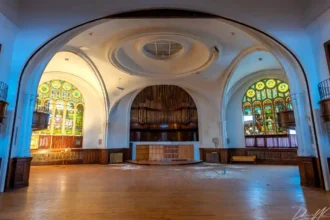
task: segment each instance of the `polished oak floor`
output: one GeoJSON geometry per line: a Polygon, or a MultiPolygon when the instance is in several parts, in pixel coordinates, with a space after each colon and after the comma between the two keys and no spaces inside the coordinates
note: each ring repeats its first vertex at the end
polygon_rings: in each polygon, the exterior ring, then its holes
{"type": "MultiPolygon", "coordinates": [[[[293,219],[299,208],[308,210],[311,215],[319,209],[330,205],[330,193],[300,187],[298,168],[293,166],[215,165],[201,164],[197,165],[164,167],[160,166],[144,166],[125,164],[123,165],[74,165],[65,167],[52,166],[32,167],[29,187],[0,195],[0,219],[26,220],[30,219],[43,220],[64,220],[68,219],[89,220],[101,219],[122,220],[203,220],[226,219],[234,220],[249,219],[293,219]]],[[[299,219],[312,219],[310,218],[295,218],[299,219]]],[[[330,211],[324,215],[330,215],[330,211]]]]}

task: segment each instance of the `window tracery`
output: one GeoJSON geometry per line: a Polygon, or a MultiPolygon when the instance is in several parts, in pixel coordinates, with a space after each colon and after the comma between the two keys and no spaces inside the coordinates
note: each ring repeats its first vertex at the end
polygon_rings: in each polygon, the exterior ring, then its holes
{"type": "Polygon", "coordinates": [[[37,104],[41,106],[49,105],[50,114],[49,125],[47,129],[33,132],[31,143],[31,149],[40,149],[63,148],[82,148],[83,129],[84,115],[85,101],[79,89],[70,83],[62,80],[52,80],[39,85],[37,104]]]}
{"type": "Polygon", "coordinates": [[[264,79],[255,83],[248,89],[243,98],[242,104],[243,108],[244,124],[245,135],[273,135],[288,134],[288,130],[280,127],[278,125],[277,113],[283,110],[292,110],[292,105],[290,99],[290,94],[289,85],[281,80],[275,79],[264,79]]]}

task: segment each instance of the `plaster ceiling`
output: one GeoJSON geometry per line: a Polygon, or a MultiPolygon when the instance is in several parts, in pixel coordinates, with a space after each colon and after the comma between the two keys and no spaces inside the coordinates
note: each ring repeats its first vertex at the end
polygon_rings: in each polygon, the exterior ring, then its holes
{"type": "MultiPolygon", "coordinates": [[[[75,48],[88,56],[100,73],[110,96],[118,96],[118,87],[126,89],[143,84],[164,82],[174,80],[178,83],[182,81],[202,90],[214,88],[222,80],[222,76],[243,51],[262,45],[261,43],[243,31],[220,20],[210,19],[115,19],[94,27],[78,35],[65,46],[75,48]],[[144,53],[143,48],[146,44],[160,39],[165,40],[172,40],[183,45],[183,51],[168,59],[154,59],[144,53]]],[[[280,65],[272,54],[265,52],[258,51],[247,56],[242,59],[232,75],[232,79],[230,83],[234,83],[246,75],[257,71],[269,69],[281,69],[280,65]]],[[[77,75],[93,84],[99,83],[96,78],[91,78],[93,72],[83,59],[70,58],[69,62],[64,59],[70,56],[70,53],[60,52],[53,59],[45,70],[49,72],[54,71],[71,72],[77,75]]]]}
{"type": "Polygon", "coordinates": [[[281,70],[282,68],[281,64],[278,61],[272,54],[266,51],[257,51],[250,54],[249,54],[240,60],[235,69],[231,75],[231,77],[228,83],[228,88],[230,88],[246,76],[252,73],[258,72],[266,70],[281,70]]]}
{"type": "Polygon", "coordinates": [[[70,46],[84,49],[86,53],[94,59],[103,63],[107,63],[109,69],[108,73],[113,73],[117,71],[128,74],[140,76],[160,76],[164,77],[181,76],[185,76],[193,74],[199,74],[201,78],[216,79],[224,72],[235,57],[243,50],[261,43],[244,32],[224,22],[214,19],[137,19],[117,19],[99,25],[88,30],[71,40],[68,44],[70,46]],[[187,53],[177,59],[162,61],[151,59],[143,54],[141,48],[147,43],[156,39],[172,39],[182,44],[185,48],[187,53]],[[213,51],[216,46],[220,53],[214,56],[213,51]]]}
{"type": "MultiPolygon", "coordinates": [[[[100,85],[98,80],[92,68],[91,67],[83,58],[76,54],[71,52],[66,51],[62,51],[57,53],[49,63],[44,71],[44,73],[49,74],[56,73],[63,73],[70,74],[77,77],[81,78],[93,87],[100,91],[101,91],[100,85]]],[[[79,87],[78,85],[75,86],[79,87]]]]}

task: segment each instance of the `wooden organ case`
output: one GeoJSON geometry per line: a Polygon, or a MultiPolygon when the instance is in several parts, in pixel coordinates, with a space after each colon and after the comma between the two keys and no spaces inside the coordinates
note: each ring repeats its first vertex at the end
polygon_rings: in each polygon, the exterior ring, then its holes
{"type": "Polygon", "coordinates": [[[198,141],[198,115],[196,106],[190,95],[180,87],[171,85],[159,85],[148,87],[141,91],[135,99],[132,105],[131,110],[130,138],[130,142],[149,141],[198,141]]]}

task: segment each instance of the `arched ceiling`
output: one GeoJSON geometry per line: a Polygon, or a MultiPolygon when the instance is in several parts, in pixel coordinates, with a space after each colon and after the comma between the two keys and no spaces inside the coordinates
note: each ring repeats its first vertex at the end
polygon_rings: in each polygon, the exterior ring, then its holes
{"type": "Polygon", "coordinates": [[[232,73],[230,79],[228,83],[228,88],[231,88],[233,86],[242,79],[250,74],[266,70],[281,70],[282,68],[281,64],[278,61],[272,54],[266,51],[258,51],[251,53],[241,59],[232,73]]]}
{"type": "Polygon", "coordinates": [[[99,81],[94,71],[91,67],[86,60],[85,60],[80,56],[75,53],[68,51],[62,51],[57,53],[49,63],[44,71],[45,74],[49,75],[54,73],[55,74],[61,73],[70,74],[74,76],[78,77],[85,81],[92,86],[97,90],[102,93],[102,89],[99,81]]]}
{"type": "Polygon", "coordinates": [[[217,79],[239,53],[245,49],[260,44],[260,43],[244,32],[224,22],[214,19],[137,19],[133,20],[129,19],[117,19],[105,23],[92,28],[76,37],[67,44],[70,46],[81,48],[89,55],[96,59],[108,64],[110,70],[116,69],[118,71],[136,76],[157,77],[163,77],[168,78],[182,76],[188,76],[194,74],[199,74],[202,78],[217,79]],[[159,60],[150,58],[144,53],[143,48],[146,44],[156,40],[171,40],[181,44],[183,48],[183,53],[173,58],[166,60],[159,60]],[[217,54],[215,50],[219,50],[217,54]]]}
{"type": "MultiPolygon", "coordinates": [[[[253,48],[262,47],[262,43],[243,31],[219,19],[114,19],[94,27],[80,34],[67,43],[66,47],[74,48],[89,57],[101,74],[110,98],[119,97],[123,90],[127,90],[142,84],[152,84],[160,82],[171,83],[171,81],[188,83],[201,91],[211,91],[219,85],[219,81],[224,79],[223,75],[229,71],[233,63],[237,61],[243,51],[253,48]],[[168,42],[179,45],[180,51],[173,55],[166,57],[162,56],[158,57],[158,49],[164,53],[172,53],[168,42]],[[157,43],[157,49],[151,45],[157,43]],[[145,49],[148,44],[149,52],[145,49]]],[[[238,60],[239,65],[235,68],[230,84],[235,83],[247,74],[262,70],[282,68],[273,55],[265,51],[257,51],[238,60]]],[[[97,79],[90,78],[93,71],[84,60],[66,52],[60,52],[52,59],[45,72],[55,71],[69,72],[80,76],[88,81],[96,83],[97,79]]]]}

